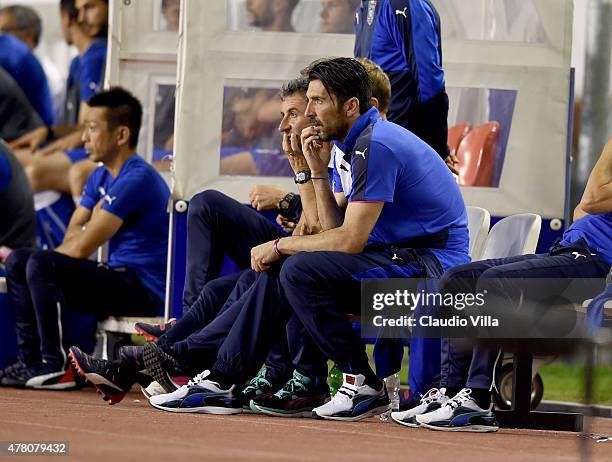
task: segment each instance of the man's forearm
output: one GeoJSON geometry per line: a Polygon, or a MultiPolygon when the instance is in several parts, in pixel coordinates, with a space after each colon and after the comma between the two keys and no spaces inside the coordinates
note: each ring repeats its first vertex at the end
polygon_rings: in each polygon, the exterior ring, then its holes
{"type": "Polygon", "coordinates": [[[587,213],[602,213],[612,211],[612,138],[610,138],[603,150],[589,177],[583,196],[579,205],[587,213]]]}
{"type": "Polygon", "coordinates": [[[338,206],[331,187],[327,175],[322,176],[317,176],[318,179],[311,180],[313,184],[316,198],[317,210],[319,221],[323,232],[341,226],[343,219],[343,210],[338,206]]]}
{"type": "Polygon", "coordinates": [[[277,246],[281,254],[289,256],[302,252],[315,251],[336,251],[350,253],[358,253],[363,251],[363,245],[357,245],[346,230],[340,226],[335,228],[314,235],[298,236],[292,236],[280,239],[277,246]]]}
{"type": "Polygon", "coordinates": [[[302,208],[302,212],[300,220],[303,222],[307,229],[320,229],[321,225],[319,220],[316,199],[315,193],[312,181],[297,185],[298,187],[302,208]]]}

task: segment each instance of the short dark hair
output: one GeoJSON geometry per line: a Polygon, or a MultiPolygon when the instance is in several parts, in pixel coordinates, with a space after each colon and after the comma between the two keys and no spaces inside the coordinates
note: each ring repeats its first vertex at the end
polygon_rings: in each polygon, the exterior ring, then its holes
{"type": "Polygon", "coordinates": [[[296,94],[297,93],[303,94],[304,98],[308,88],[309,81],[304,75],[299,77],[291,80],[283,84],[279,93],[281,100],[284,100],[288,97],[296,94]]]}
{"type": "Polygon", "coordinates": [[[91,107],[100,107],[107,108],[107,124],[111,130],[121,125],[127,126],[130,131],[130,137],[129,144],[130,148],[136,148],[140,129],[142,121],[143,110],[140,101],[129,92],[122,88],[118,87],[114,87],[106,91],[103,91],[91,97],[87,104],[91,107]]]}
{"type": "Polygon", "coordinates": [[[78,10],[76,7],[76,0],[61,0],[60,3],[60,11],[65,12],[71,18],[69,19],[77,20],[79,15],[78,10]]]}
{"type": "Polygon", "coordinates": [[[364,66],[353,58],[338,57],[318,60],[307,67],[304,71],[308,76],[309,81],[319,80],[330,95],[336,95],[339,106],[354,96],[358,99],[360,107],[360,113],[363,114],[372,107],[371,100],[372,90],[372,86],[370,78],[364,66]]]}
{"type": "Polygon", "coordinates": [[[38,46],[42,32],[42,26],[40,17],[35,10],[29,7],[18,5],[13,5],[1,8],[0,9],[0,13],[12,14],[15,18],[16,28],[21,30],[28,29],[32,29],[34,36],[34,47],[38,46]]]}

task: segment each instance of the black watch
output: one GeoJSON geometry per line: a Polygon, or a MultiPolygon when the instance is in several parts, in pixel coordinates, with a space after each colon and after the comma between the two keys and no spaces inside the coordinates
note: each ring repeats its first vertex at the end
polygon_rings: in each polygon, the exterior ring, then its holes
{"type": "Polygon", "coordinates": [[[295,176],[294,180],[296,184],[302,184],[306,183],[311,180],[311,173],[312,172],[304,170],[306,171],[299,171],[295,173],[295,176]]]}
{"type": "Polygon", "coordinates": [[[284,214],[288,211],[292,200],[295,196],[294,192],[290,192],[284,196],[279,202],[277,206],[278,210],[279,210],[281,215],[285,216],[284,214]]]}

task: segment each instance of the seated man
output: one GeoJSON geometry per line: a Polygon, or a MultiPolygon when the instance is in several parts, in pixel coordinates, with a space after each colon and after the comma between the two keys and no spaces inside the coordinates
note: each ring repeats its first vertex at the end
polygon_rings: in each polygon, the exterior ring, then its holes
{"type": "MultiPolygon", "coordinates": [[[[250,268],[250,248],[281,235],[281,231],[261,215],[217,191],[205,191],[193,197],[188,212],[187,275],[184,293],[185,316],[175,323],[161,327],[138,324],[136,328],[150,339],[154,339],[161,350],[176,356],[181,363],[181,371],[193,374],[210,364],[210,357],[216,356],[218,348],[239,312],[239,305],[233,306],[251,286],[256,275],[250,268]],[[243,271],[234,275],[218,278],[225,253],[229,255],[243,271]],[[184,355],[177,344],[186,345],[200,342],[199,355],[184,355]],[[198,331],[204,331],[214,338],[206,344],[198,331]]],[[[142,378],[138,373],[144,366],[143,349],[123,347],[120,361],[112,363],[91,358],[77,348],[71,348],[71,355],[79,371],[98,387],[112,405],[119,402],[134,383],[142,378]]],[[[299,135],[309,121],[304,115],[307,81],[297,79],[286,84],[281,91],[281,122],[278,129],[284,137],[283,147],[294,170],[301,170],[306,164],[304,159],[291,150],[291,141],[298,143],[299,135]]],[[[288,360],[281,347],[273,347],[266,361],[267,367],[262,377],[255,381],[258,385],[244,392],[255,394],[262,391],[266,384],[282,384],[291,372],[286,370],[288,360]]],[[[316,229],[307,221],[317,222],[310,208],[314,201],[311,184],[303,184],[298,186],[306,202],[298,229],[316,229]]],[[[159,384],[170,392],[176,388],[166,376],[153,373],[159,384]]]]}
{"type": "Polygon", "coordinates": [[[9,142],[14,139],[31,130],[44,125],[38,114],[32,107],[28,100],[21,89],[10,75],[0,65],[0,137],[9,142]]]}
{"type": "MultiPolygon", "coordinates": [[[[574,222],[565,232],[561,241],[555,245],[545,254],[527,255],[480,261],[456,267],[445,273],[441,283],[441,291],[453,293],[487,293],[487,297],[501,297],[508,300],[532,300],[558,295],[567,285],[538,284],[536,294],[515,278],[574,279],[572,280],[605,278],[612,264],[612,137],[604,149],[590,176],[583,196],[574,213],[574,222]]],[[[496,431],[498,426],[492,411],[490,392],[495,387],[494,371],[499,352],[480,345],[466,350],[460,339],[449,339],[447,348],[443,348],[441,386],[446,389],[430,391],[420,405],[407,411],[391,414],[394,421],[407,426],[424,426],[435,430],[452,431],[496,431]],[[467,419],[458,417],[465,414],[471,416],[467,419]]],[[[574,291],[579,293],[578,286],[574,286],[574,291]]]]}
{"type": "Polygon", "coordinates": [[[142,119],[141,103],[124,89],[116,88],[90,98],[83,140],[92,159],[103,164],[89,178],[81,204],[73,215],[63,243],[54,251],[17,250],[7,260],[7,283],[9,300],[17,322],[19,361],[0,372],[1,385],[56,389],[63,389],[76,386],[72,370],[68,367],[66,351],[63,343],[62,318],[72,311],[92,313],[101,318],[111,315],[152,316],[158,314],[163,306],[166,266],[168,221],[167,206],[170,195],[167,185],[154,169],[135,153],[142,119]],[[107,264],[86,259],[106,241],[109,245],[109,259],[107,264]]]}
{"type": "Polygon", "coordinates": [[[302,132],[302,145],[309,169],[296,173],[296,182],[312,184],[315,192],[318,218],[323,231],[315,235],[280,238],[255,247],[251,252],[252,267],[261,274],[241,300],[242,308],[223,344],[211,369],[198,376],[191,384],[173,393],[150,398],[154,407],[175,412],[240,413],[235,387],[244,380],[246,372],[257,364],[275,332],[289,323],[293,328],[288,343],[296,369],[292,378],[274,395],[251,400],[251,407],[276,416],[292,410],[338,420],[357,420],[384,411],[390,403],[383,385],[370,368],[363,341],[355,336],[346,315],[359,305],[360,279],[370,277],[413,277],[432,273],[441,275],[443,269],[469,260],[466,212],[458,187],[444,163],[430,147],[406,130],[382,119],[371,105],[371,84],[365,68],[355,59],[337,58],[316,62],[308,68],[309,83],[306,113],[313,124],[302,132]],[[344,385],[330,403],[326,405],[326,370],[322,377],[319,362],[320,356],[332,359],[344,373],[344,385]],[[329,184],[327,169],[330,161],[330,150],[324,145],[332,139],[344,144],[336,153],[334,161],[334,183],[339,203],[349,203],[344,217],[329,184]]]}

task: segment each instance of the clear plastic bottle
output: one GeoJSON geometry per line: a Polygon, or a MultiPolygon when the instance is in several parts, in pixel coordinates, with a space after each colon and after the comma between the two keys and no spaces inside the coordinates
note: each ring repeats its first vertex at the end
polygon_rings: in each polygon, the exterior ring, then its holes
{"type": "Polygon", "coordinates": [[[396,373],[384,379],[390,401],[389,409],[380,415],[380,420],[384,422],[389,421],[391,412],[399,411],[399,395],[400,385],[399,375],[400,374],[396,373]]]}

